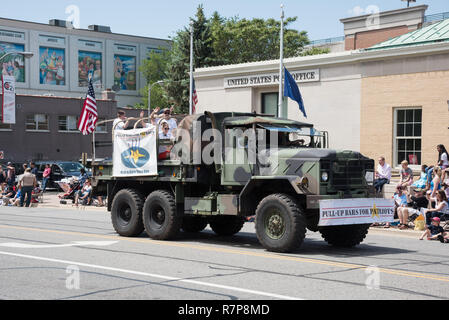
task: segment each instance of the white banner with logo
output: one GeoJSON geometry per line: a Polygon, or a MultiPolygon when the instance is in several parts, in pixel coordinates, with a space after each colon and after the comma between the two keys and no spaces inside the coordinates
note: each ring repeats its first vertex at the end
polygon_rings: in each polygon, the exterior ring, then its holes
{"type": "Polygon", "coordinates": [[[155,128],[149,128],[147,129],[121,130],[116,130],[114,134],[113,165],[113,177],[119,177],[153,176],[158,175],[157,164],[157,157],[156,132],[155,128]]]}
{"type": "Polygon", "coordinates": [[[320,202],[320,220],[319,227],[346,225],[382,223],[389,223],[394,222],[394,200],[384,199],[365,199],[324,200],[320,202]]]}
{"type": "Polygon", "coordinates": [[[4,124],[16,124],[16,99],[15,84],[15,80],[14,76],[7,76],[3,75],[2,78],[2,116],[4,124]]]}

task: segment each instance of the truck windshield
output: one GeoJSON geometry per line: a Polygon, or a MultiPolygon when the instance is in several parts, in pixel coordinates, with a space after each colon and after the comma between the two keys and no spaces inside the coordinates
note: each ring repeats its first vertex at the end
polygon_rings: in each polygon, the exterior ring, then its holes
{"type": "Polygon", "coordinates": [[[281,126],[261,125],[259,126],[271,132],[276,132],[278,136],[278,146],[282,148],[323,148],[325,145],[325,137],[324,133],[316,130],[312,127],[281,126]]]}
{"type": "Polygon", "coordinates": [[[63,171],[67,173],[75,173],[80,172],[80,170],[84,168],[80,163],[72,162],[74,163],[60,163],[60,165],[63,171]]]}

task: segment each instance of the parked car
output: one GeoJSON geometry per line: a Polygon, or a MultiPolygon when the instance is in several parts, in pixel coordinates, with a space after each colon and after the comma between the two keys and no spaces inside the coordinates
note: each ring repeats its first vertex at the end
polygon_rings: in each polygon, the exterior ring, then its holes
{"type": "Polygon", "coordinates": [[[77,162],[57,161],[48,161],[46,162],[36,162],[36,166],[38,169],[37,179],[42,182],[43,177],[43,173],[47,164],[50,164],[51,168],[51,174],[50,179],[48,183],[48,188],[53,188],[60,189],[57,183],[62,180],[73,177],[79,177],[81,173],[80,172],[82,168],[87,172],[89,171],[81,164],[77,162]]]}

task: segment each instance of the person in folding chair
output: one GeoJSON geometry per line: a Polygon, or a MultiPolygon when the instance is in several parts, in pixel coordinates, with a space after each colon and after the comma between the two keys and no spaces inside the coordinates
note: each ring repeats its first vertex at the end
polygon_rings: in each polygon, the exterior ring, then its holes
{"type": "Polygon", "coordinates": [[[82,205],[88,205],[89,199],[91,195],[92,191],[92,187],[91,184],[90,179],[87,179],[83,187],[80,191],[76,193],[75,202],[75,206],[78,207],[80,202],[81,202],[82,205]]]}

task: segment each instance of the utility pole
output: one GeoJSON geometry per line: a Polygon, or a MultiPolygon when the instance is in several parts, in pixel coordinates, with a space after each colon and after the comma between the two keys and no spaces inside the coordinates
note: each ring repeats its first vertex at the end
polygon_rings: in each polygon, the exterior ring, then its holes
{"type": "Polygon", "coordinates": [[[281,118],[283,114],[283,84],[284,62],[283,63],[284,55],[284,6],[282,3],[281,8],[281,20],[280,41],[280,61],[279,82],[279,94],[278,113],[278,117],[281,118]]]}

